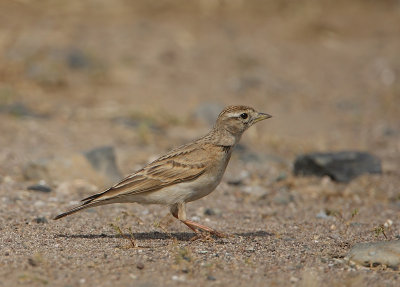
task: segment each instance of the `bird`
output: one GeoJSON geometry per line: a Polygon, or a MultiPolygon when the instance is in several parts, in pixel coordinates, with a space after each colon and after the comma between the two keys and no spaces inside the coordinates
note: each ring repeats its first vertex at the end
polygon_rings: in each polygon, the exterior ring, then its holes
{"type": "Polygon", "coordinates": [[[250,127],[257,122],[273,117],[266,113],[258,112],[252,107],[241,105],[227,106],[219,115],[211,131],[204,136],[189,143],[173,149],[157,159],[146,165],[141,169],[129,175],[119,182],[101,192],[82,199],[80,205],[56,216],[53,220],[57,220],[66,216],[87,208],[116,203],[158,204],[168,206],[171,214],[192,230],[196,235],[209,234],[219,237],[225,237],[225,234],[209,227],[188,219],[186,213],[186,203],[197,200],[211,193],[217,187],[221,180],[231,157],[232,151],[239,141],[243,133],[250,127]]]}

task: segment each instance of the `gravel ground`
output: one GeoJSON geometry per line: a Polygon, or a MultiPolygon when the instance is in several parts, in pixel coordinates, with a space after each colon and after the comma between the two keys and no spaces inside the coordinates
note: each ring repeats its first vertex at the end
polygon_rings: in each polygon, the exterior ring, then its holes
{"type": "Polygon", "coordinates": [[[360,266],[348,261],[346,255],[357,242],[400,240],[400,116],[399,1],[283,1],[219,1],[133,1],[88,1],[0,1],[0,286],[155,286],[190,285],[243,286],[397,286],[400,274],[397,268],[376,264],[360,266]],[[118,174],[128,174],[171,148],[203,135],[210,127],[211,117],[222,107],[232,104],[246,104],[275,116],[247,131],[233,157],[222,182],[213,194],[188,205],[188,217],[231,235],[227,238],[190,241],[193,235],[185,226],[172,218],[165,207],[130,204],[112,205],[86,210],[58,221],[50,219],[75,204],[82,198],[108,186],[118,174]],[[370,152],[382,160],[382,174],[360,176],[348,183],[337,183],[326,177],[295,177],[291,171],[297,154],[328,151],[357,150],[370,152]],[[87,161],[84,152],[108,145],[115,154],[117,170],[106,172],[87,161]],[[31,185],[43,184],[51,190],[28,190],[31,185]]]}

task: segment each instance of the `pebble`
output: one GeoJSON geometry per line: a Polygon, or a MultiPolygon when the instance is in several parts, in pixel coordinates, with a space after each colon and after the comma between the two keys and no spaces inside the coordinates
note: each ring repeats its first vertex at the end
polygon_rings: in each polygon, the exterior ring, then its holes
{"type": "Polygon", "coordinates": [[[180,276],[174,275],[172,276],[172,280],[177,281],[184,282],[186,279],[187,278],[183,275],[180,276]]]}
{"type": "Polygon", "coordinates": [[[216,208],[207,208],[206,210],[205,208],[204,214],[207,215],[212,216],[217,215],[221,215],[221,213],[222,213],[220,209],[216,208]]]}
{"type": "Polygon", "coordinates": [[[273,202],[280,205],[286,205],[295,200],[293,196],[290,192],[286,191],[281,191],[273,198],[273,202]]]}
{"type": "Polygon", "coordinates": [[[37,184],[31,185],[27,187],[27,190],[43,192],[48,193],[52,191],[51,187],[50,187],[44,182],[40,182],[37,184]]]}
{"type": "Polygon", "coordinates": [[[334,217],[327,215],[325,210],[322,210],[316,214],[316,218],[323,219],[333,219],[334,217]]]}
{"type": "Polygon", "coordinates": [[[334,180],[340,182],[348,182],[360,175],[365,173],[378,174],[382,173],[381,163],[380,159],[368,153],[355,151],[344,151],[342,152],[320,153],[313,153],[301,155],[296,158],[293,171],[295,175],[307,176],[312,175],[323,177],[324,176],[329,176],[334,180]]]}
{"type": "Polygon", "coordinates": [[[48,222],[48,220],[44,217],[38,217],[34,219],[34,223],[35,222],[39,224],[49,223],[48,222]]]}
{"type": "Polygon", "coordinates": [[[252,246],[248,247],[245,249],[245,251],[250,252],[254,252],[255,250],[256,249],[252,246]]]}
{"type": "Polygon", "coordinates": [[[216,278],[214,276],[208,275],[207,278],[207,280],[212,281],[216,281],[216,278]]]}
{"type": "Polygon", "coordinates": [[[111,146],[101,146],[103,147],[98,147],[88,151],[84,153],[84,155],[94,169],[99,172],[105,175],[112,181],[117,181],[121,179],[122,175],[118,169],[116,162],[116,158],[114,148],[111,146]]]}
{"type": "Polygon", "coordinates": [[[39,264],[32,258],[28,258],[28,264],[34,267],[35,267],[39,264]]]}
{"type": "Polygon", "coordinates": [[[144,264],[142,262],[138,262],[140,263],[137,263],[136,267],[138,267],[136,268],[140,270],[144,269],[144,264]]]}
{"type": "Polygon", "coordinates": [[[369,267],[369,266],[373,266],[384,265],[388,267],[393,269],[398,270],[400,263],[400,240],[394,240],[392,241],[382,241],[374,242],[358,243],[353,246],[347,254],[346,258],[349,262],[353,262],[356,264],[369,267]]]}

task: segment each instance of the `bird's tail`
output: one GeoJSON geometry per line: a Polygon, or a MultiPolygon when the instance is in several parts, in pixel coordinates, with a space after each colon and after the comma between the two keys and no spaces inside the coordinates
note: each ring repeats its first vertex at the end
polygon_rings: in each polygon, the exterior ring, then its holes
{"type": "Polygon", "coordinates": [[[104,193],[108,191],[108,190],[101,192],[88,197],[80,201],[84,202],[82,204],[71,209],[66,212],[65,212],[54,217],[54,221],[64,217],[84,209],[112,203],[112,200],[108,199],[100,199],[100,198],[104,193]]]}
{"type": "Polygon", "coordinates": [[[77,212],[84,209],[97,206],[106,204],[107,203],[100,201],[102,202],[96,201],[98,202],[92,202],[88,201],[90,202],[85,202],[82,204],[69,210],[54,217],[54,220],[57,220],[64,217],[77,212]]]}

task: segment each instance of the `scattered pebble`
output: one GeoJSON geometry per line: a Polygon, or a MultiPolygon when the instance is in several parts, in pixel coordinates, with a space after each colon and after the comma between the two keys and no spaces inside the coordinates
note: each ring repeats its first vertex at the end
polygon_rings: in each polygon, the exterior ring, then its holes
{"type": "Polygon", "coordinates": [[[51,187],[50,187],[45,183],[40,183],[32,185],[31,185],[27,187],[27,190],[43,192],[48,193],[52,191],[51,187]]]}
{"type": "Polygon", "coordinates": [[[290,277],[290,281],[291,283],[295,283],[299,281],[299,279],[295,277],[291,276],[293,277],[290,277]]]}
{"type": "Polygon", "coordinates": [[[384,241],[361,243],[355,244],[348,253],[346,257],[349,262],[353,262],[356,264],[369,267],[373,267],[377,266],[382,265],[398,270],[400,263],[400,240],[394,240],[392,241],[384,241]]]}
{"type": "Polygon", "coordinates": [[[250,246],[246,248],[245,251],[250,252],[254,252],[255,250],[256,249],[252,246],[250,246]]]}
{"type": "Polygon", "coordinates": [[[95,148],[84,153],[85,157],[96,171],[100,172],[106,176],[112,181],[117,181],[121,179],[122,175],[119,170],[116,163],[116,158],[115,154],[114,147],[110,146],[104,146],[102,147],[95,148]]]}
{"type": "Polygon", "coordinates": [[[138,267],[136,268],[140,270],[144,269],[144,264],[142,262],[138,262],[140,263],[137,263],[136,267],[138,267]]]}
{"type": "Polygon", "coordinates": [[[322,210],[316,214],[316,218],[323,219],[333,219],[334,217],[327,215],[326,211],[324,210],[322,210]]]}
{"type": "Polygon", "coordinates": [[[264,187],[257,185],[253,185],[255,186],[247,186],[243,188],[243,191],[254,196],[259,197],[264,196],[268,193],[266,189],[264,187]]]}
{"type": "Polygon", "coordinates": [[[35,267],[39,264],[32,258],[28,258],[28,264],[34,267],[35,267]]]}
{"type": "Polygon", "coordinates": [[[199,222],[200,221],[200,217],[198,216],[194,216],[190,218],[192,219],[190,220],[196,221],[194,222],[199,222]]]}
{"type": "Polygon", "coordinates": [[[214,276],[208,275],[207,278],[207,280],[212,281],[216,281],[216,278],[214,276]]]}
{"type": "Polygon", "coordinates": [[[286,191],[281,191],[277,193],[275,197],[274,195],[273,202],[280,205],[286,205],[293,201],[294,199],[293,195],[290,192],[286,191]]]}
{"type": "Polygon", "coordinates": [[[172,280],[176,281],[183,282],[186,280],[186,277],[183,275],[180,276],[174,275],[172,276],[172,280]]]}
{"type": "Polygon", "coordinates": [[[221,215],[221,213],[222,213],[220,209],[216,208],[207,208],[206,210],[205,208],[204,214],[207,215],[212,216],[217,215],[221,215]]]}
{"type": "Polygon", "coordinates": [[[392,226],[393,222],[393,221],[389,219],[384,223],[384,227],[388,228],[392,226]]]}
{"type": "Polygon", "coordinates": [[[49,223],[48,222],[48,220],[44,217],[38,217],[34,219],[34,223],[35,222],[39,224],[49,223]]]}

